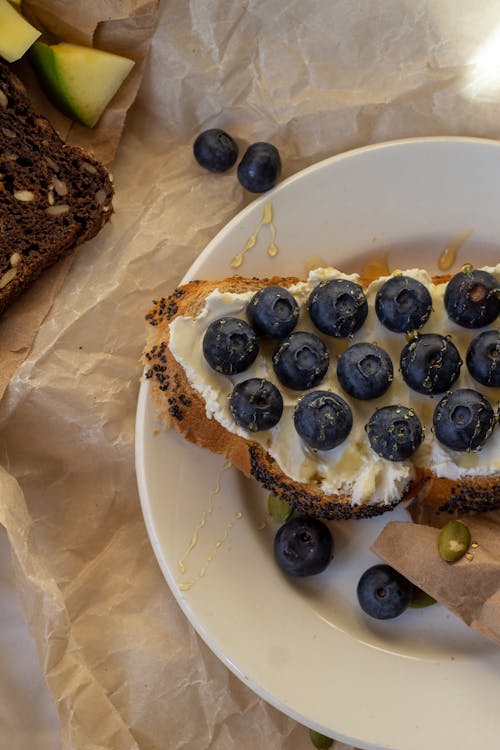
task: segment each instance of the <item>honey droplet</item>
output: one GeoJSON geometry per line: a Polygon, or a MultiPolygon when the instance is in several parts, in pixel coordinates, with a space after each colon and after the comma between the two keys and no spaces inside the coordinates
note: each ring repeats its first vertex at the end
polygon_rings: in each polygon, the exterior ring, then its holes
{"type": "Polygon", "coordinates": [[[194,580],[186,582],[180,583],[179,584],[179,590],[182,592],[189,591],[193,586],[195,582],[194,580]]]}
{"type": "Polygon", "coordinates": [[[457,254],[465,242],[472,233],[472,228],[466,228],[455,237],[450,242],[444,249],[439,257],[437,265],[439,269],[445,271],[450,269],[453,265],[455,263],[457,254]]]}
{"type": "Polygon", "coordinates": [[[231,262],[231,267],[234,268],[238,268],[242,265],[243,261],[243,253],[240,253],[235,256],[234,257],[231,262]]]}
{"type": "Polygon", "coordinates": [[[276,228],[273,222],[273,207],[271,202],[267,202],[264,206],[262,217],[257,229],[247,240],[241,252],[234,256],[230,264],[232,268],[238,268],[242,265],[246,252],[253,248],[257,243],[258,238],[261,231],[264,226],[268,226],[271,233],[271,239],[268,248],[268,254],[270,257],[274,257],[278,254],[279,250],[275,242],[276,232],[276,228]]]}
{"type": "Polygon", "coordinates": [[[388,263],[388,257],[389,253],[385,251],[385,253],[372,259],[365,264],[362,269],[360,275],[363,280],[369,283],[381,277],[390,275],[390,271],[388,263]]]}
{"type": "Polygon", "coordinates": [[[253,248],[257,242],[258,232],[251,234],[246,242],[241,252],[236,255],[232,260],[231,265],[232,268],[238,268],[242,265],[244,258],[245,253],[249,250],[253,248]]]}

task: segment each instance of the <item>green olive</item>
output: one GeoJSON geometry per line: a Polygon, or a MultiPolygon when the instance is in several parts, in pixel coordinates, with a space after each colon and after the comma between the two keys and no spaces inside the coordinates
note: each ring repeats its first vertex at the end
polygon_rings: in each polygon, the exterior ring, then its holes
{"type": "Polygon", "coordinates": [[[333,744],[333,740],[318,732],[310,728],[309,732],[309,736],[312,743],[317,750],[329,750],[333,744]]]}
{"type": "Polygon", "coordinates": [[[471,534],[467,525],[459,520],[451,520],[443,526],[439,534],[438,543],[439,553],[443,560],[450,562],[454,562],[460,559],[469,549],[471,542],[471,534]]]}
{"type": "Polygon", "coordinates": [[[268,512],[272,519],[279,523],[285,522],[291,515],[293,511],[290,505],[271,492],[268,497],[268,512]]]}

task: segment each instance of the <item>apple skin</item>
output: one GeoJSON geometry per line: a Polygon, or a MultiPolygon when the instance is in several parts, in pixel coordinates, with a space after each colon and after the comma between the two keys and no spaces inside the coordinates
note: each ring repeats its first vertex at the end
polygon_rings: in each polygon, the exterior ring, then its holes
{"type": "Polygon", "coordinates": [[[29,23],[21,14],[17,8],[7,0],[0,0],[0,56],[9,62],[14,62],[21,58],[35,41],[40,36],[41,32],[29,23]]]}
{"type": "Polygon", "coordinates": [[[51,45],[36,41],[30,49],[30,59],[43,88],[56,107],[70,118],[88,127],[94,127],[107,106],[120,87],[134,65],[134,61],[127,58],[90,47],[66,43],[51,45]]]}
{"type": "Polygon", "coordinates": [[[30,51],[30,58],[45,91],[55,106],[64,114],[74,120],[75,114],[64,93],[65,86],[60,76],[59,68],[56,64],[55,58],[52,49],[49,45],[42,43],[35,43],[30,51]]]}

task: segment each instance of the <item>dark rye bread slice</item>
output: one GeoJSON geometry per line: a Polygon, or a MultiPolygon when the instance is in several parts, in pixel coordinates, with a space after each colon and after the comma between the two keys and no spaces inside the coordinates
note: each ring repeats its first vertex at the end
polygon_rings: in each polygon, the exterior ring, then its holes
{"type": "MultiPolygon", "coordinates": [[[[145,378],[150,381],[152,394],[159,419],[166,428],[174,427],[188,440],[223,456],[246,475],[254,478],[267,489],[272,491],[297,510],[324,519],[356,519],[376,516],[391,510],[403,500],[421,504],[435,511],[450,513],[457,511],[461,513],[478,512],[500,508],[500,474],[485,476],[465,476],[459,480],[436,477],[427,467],[416,467],[415,477],[407,486],[401,496],[391,503],[354,505],[348,492],[329,496],[315,483],[300,483],[285,474],[277,463],[261,444],[231,432],[215,419],[207,417],[203,396],[192,387],[183,369],[169,349],[170,323],[179,315],[195,316],[203,309],[207,295],[215,289],[236,293],[256,290],[264,286],[274,284],[288,287],[298,281],[296,277],[259,279],[235,276],[218,281],[193,281],[176,289],[170,296],[156,300],[146,316],[147,324],[146,344],[143,355],[145,378]]],[[[450,279],[447,275],[433,278],[435,284],[445,283],[450,279]]],[[[374,279],[361,279],[365,287],[374,279]]]]}
{"type": "Polygon", "coordinates": [[[79,148],[66,146],[48,120],[33,110],[23,84],[8,65],[0,62],[0,315],[49,267],[79,244],[94,237],[111,216],[113,189],[109,174],[103,165],[79,148]]]}

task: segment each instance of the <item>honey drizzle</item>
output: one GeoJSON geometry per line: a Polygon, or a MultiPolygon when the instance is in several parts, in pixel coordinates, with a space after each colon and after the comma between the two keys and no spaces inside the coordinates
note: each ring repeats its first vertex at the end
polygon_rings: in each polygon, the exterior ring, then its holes
{"type": "Polygon", "coordinates": [[[205,564],[200,569],[198,573],[190,580],[183,582],[179,582],[179,587],[180,591],[187,591],[191,589],[195,583],[202,579],[205,575],[208,567],[215,557],[218,551],[227,539],[230,531],[234,526],[236,521],[242,518],[243,516],[242,512],[237,512],[234,517],[235,520],[227,522],[222,537],[217,540],[208,555],[205,564]]]}
{"type": "MultiPolygon", "coordinates": [[[[213,499],[215,495],[220,494],[221,486],[222,473],[231,467],[231,462],[227,461],[223,466],[220,471],[215,485],[209,494],[208,506],[203,512],[201,517],[197,524],[192,536],[184,553],[178,562],[178,567],[181,577],[186,575],[186,561],[192,551],[198,543],[200,531],[205,527],[208,518],[212,513],[214,509],[213,499]]],[[[212,549],[209,554],[205,563],[194,578],[190,580],[178,582],[180,591],[187,591],[191,589],[194,584],[204,576],[209,565],[224,542],[228,537],[230,529],[234,527],[235,521],[243,517],[242,512],[237,512],[234,520],[227,523],[222,537],[216,541],[212,549]]]]}
{"type": "Polygon", "coordinates": [[[257,229],[247,240],[241,252],[234,256],[231,262],[231,268],[239,268],[243,263],[245,254],[255,246],[261,231],[264,226],[269,226],[271,237],[267,250],[269,257],[276,257],[279,251],[275,241],[276,237],[276,228],[273,219],[273,209],[271,201],[265,203],[261,220],[257,229]]]}
{"type": "Polygon", "coordinates": [[[226,540],[228,538],[229,532],[234,526],[236,520],[240,520],[243,516],[243,515],[240,511],[235,514],[235,521],[228,522],[226,526],[222,537],[216,541],[212,550],[208,555],[207,560],[205,564],[200,570],[198,575],[201,579],[205,574],[209,564],[214,558],[217,552],[226,540]]]}
{"type": "Polygon", "coordinates": [[[439,269],[445,271],[450,269],[456,261],[457,254],[465,242],[473,232],[472,228],[468,227],[451,240],[441,253],[437,264],[439,269]]]}

